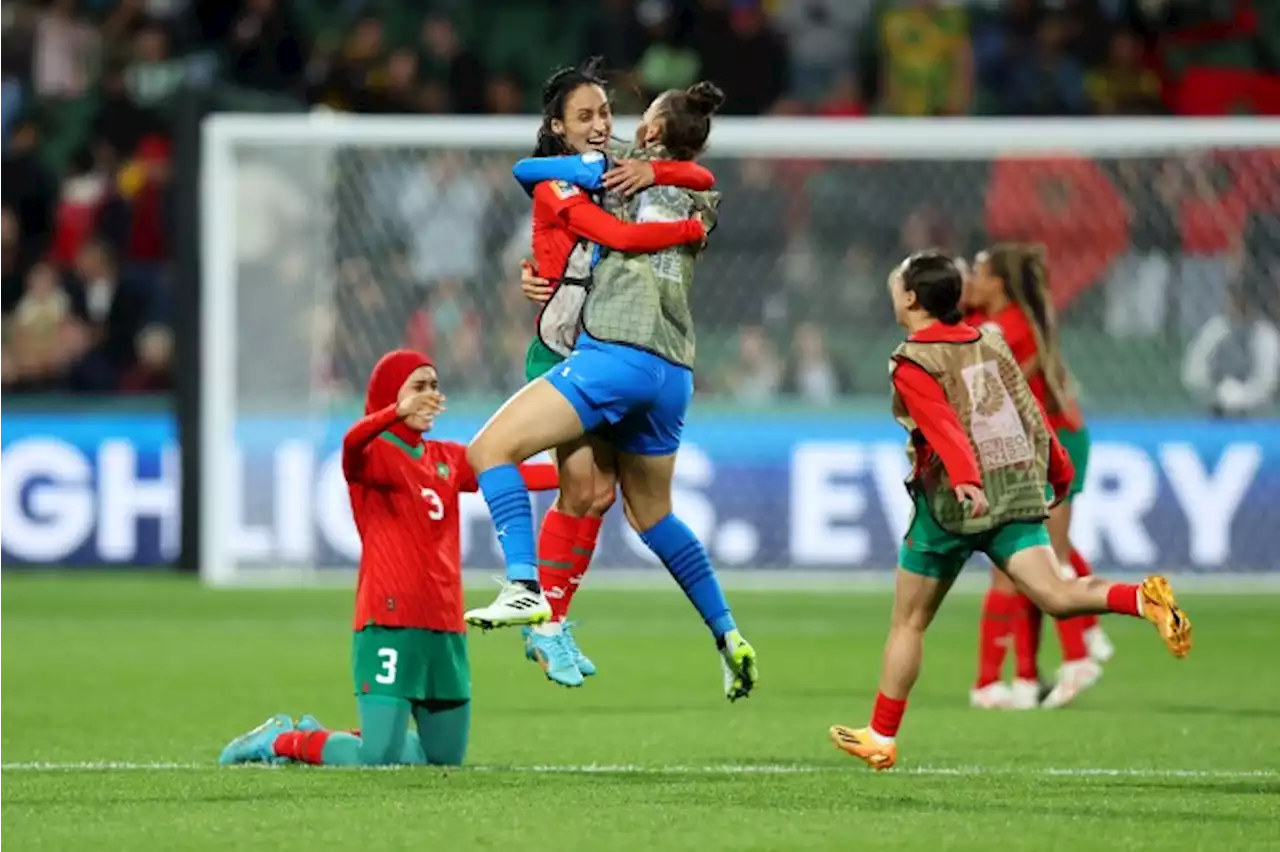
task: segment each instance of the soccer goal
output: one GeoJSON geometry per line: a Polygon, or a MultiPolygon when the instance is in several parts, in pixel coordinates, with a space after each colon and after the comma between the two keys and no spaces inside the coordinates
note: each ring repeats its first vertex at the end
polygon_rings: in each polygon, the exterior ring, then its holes
{"type": "MultiPolygon", "coordinates": [[[[1277,524],[1278,430],[1215,430],[1181,372],[1182,355],[1205,319],[1275,290],[1280,188],[1280,122],[1273,120],[862,120],[723,118],[717,121],[706,160],[724,193],[722,221],[700,266],[694,306],[699,325],[699,394],[680,461],[678,507],[723,565],[817,570],[890,567],[907,515],[900,436],[886,412],[886,358],[897,338],[883,289],[887,271],[908,251],[937,245],[968,254],[997,239],[1032,240],[1048,245],[1066,352],[1098,428],[1089,486],[1076,514],[1077,539],[1105,568],[1280,568],[1261,532],[1277,524]]],[[[436,437],[465,441],[519,384],[534,311],[518,290],[519,261],[529,253],[529,200],[510,177],[510,165],[532,149],[538,119],[310,115],[215,115],[204,124],[202,176],[202,577],[211,584],[302,583],[349,576],[359,551],[336,453],[344,429],[362,411],[364,381],[380,353],[403,344],[431,352],[451,401],[436,437]]],[[[499,564],[483,501],[463,504],[464,559],[470,568],[499,564]]],[[[614,512],[597,559],[602,566],[644,568],[648,556],[614,512]]],[[[627,138],[636,120],[618,118],[615,133],[627,138]]]]}

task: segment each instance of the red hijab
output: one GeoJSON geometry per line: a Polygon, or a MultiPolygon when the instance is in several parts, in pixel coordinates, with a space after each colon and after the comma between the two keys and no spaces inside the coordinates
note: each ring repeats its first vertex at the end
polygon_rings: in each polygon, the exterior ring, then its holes
{"type": "MultiPolygon", "coordinates": [[[[432,361],[420,352],[400,348],[385,354],[374,367],[369,380],[366,397],[365,413],[369,414],[395,404],[401,388],[412,372],[423,366],[433,366],[432,361]]],[[[421,442],[421,435],[401,420],[397,422],[388,430],[411,446],[421,442]]]]}

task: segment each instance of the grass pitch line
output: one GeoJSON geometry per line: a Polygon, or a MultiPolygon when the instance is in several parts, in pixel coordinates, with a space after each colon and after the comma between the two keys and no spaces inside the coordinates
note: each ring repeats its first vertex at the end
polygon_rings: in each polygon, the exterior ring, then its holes
{"type": "MultiPolygon", "coordinates": [[[[704,776],[727,775],[792,775],[866,772],[860,765],[745,764],[652,766],[629,764],[588,764],[584,765],[540,765],[520,766],[478,765],[467,767],[464,771],[491,773],[580,775],[607,774],[646,776],[673,775],[704,776]]],[[[1106,768],[1033,768],[1021,769],[977,766],[951,767],[920,766],[895,770],[890,774],[901,775],[966,777],[1086,777],[1280,780],[1280,770],[1218,770],[1106,768]]],[[[89,761],[85,762],[17,762],[0,764],[1,771],[40,772],[189,771],[210,771],[220,768],[211,763],[89,761]]],[[[238,770],[272,770],[280,767],[256,765],[236,768],[238,770]]],[[[377,771],[407,770],[412,767],[368,767],[377,771]]],[[[364,771],[359,768],[331,768],[341,771],[364,771]]]]}

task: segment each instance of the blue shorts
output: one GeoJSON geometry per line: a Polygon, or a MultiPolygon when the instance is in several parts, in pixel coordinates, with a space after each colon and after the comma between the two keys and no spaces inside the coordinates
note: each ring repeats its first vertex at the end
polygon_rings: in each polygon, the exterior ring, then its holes
{"type": "Polygon", "coordinates": [[[576,348],[565,360],[548,371],[544,376],[574,407],[586,431],[596,433],[622,452],[639,455],[672,455],[679,449],[686,413],[693,397],[693,374],[690,369],[672,363],[654,354],[629,346],[599,341],[583,333],[579,338],[576,348]]]}

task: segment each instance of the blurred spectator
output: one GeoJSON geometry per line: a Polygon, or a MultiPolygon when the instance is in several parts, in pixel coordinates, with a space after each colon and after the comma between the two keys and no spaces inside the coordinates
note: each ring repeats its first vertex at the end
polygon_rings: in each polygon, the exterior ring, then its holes
{"type": "Polygon", "coordinates": [[[138,29],[134,40],[131,60],[125,71],[126,82],[130,92],[136,102],[143,107],[153,107],[161,104],[178,90],[186,76],[186,67],[183,61],[172,57],[170,36],[162,24],[152,19],[138,29]]]}
{"type": "Polygon", "coordinates": [[[750,115],[764,113],[785,93],[788,83],[790,62],[783,39],[771,28],[756,0],[734,3],[732,11],[726,9],[727,4],[718,0],[709,0],[699,15],[695,44],[702,59],[701,78],[724,82],[726,100],[721,112],[730,115],[750,115]]]}
{"type": "Polygon", "coordinates": [[[491,78],[487,87],[487,104],[489,113],[497,115],[511,115],[523,113],[524,97],[518,81],[514,76],[506,74],[498,74],[491,78]]]}
{"type": "Polygon", "coordinates": [[[486,94],[484,66],[478,56],[462,44],[451,20],[445,16],[433,15],[423,25],[421,38],[426,76],[445,87],[449,97],[449,112],[471,114],[484,112],[486,94]]]}
{"type": "Polygon", "coordinates": [[[855,242],[848,250],[834,276],[840,293],[840,315],[847,317],[852,324],[863,327],[876,327],[884,323],[888,306],[886,284],[887,272],[878,263],[871,249],[866,243],[855,242]]]}
{"type": "Polygon", "coordinates": [[[288,5],[276,0],[246,0],[230,34],[229,60],[231,68],[231,79],[240,85],[252,88],[286,91],[293,89],[300,80],[306,64],[306,52],[298,33],[300,29],[288,5]]]}
{"type": "Polygon", "coordinates": [[[817,405],[830,405],[838,401],[839,397],[850,392],[851,387],[846,374],[837,366],[827,350],[825,337],[821,328],[816,323],[804,322],[797,326],[794,333],[791,355],[782,382],[783,392],[798,397],[805,402],[817,405]]]}
{"type": "Polygon", "coordinates": [[[144,136],[156,133],[161,129],[161,121],[154,111],[139,106],[128,91],[124,67],[110,67],[103,76],[98,109],[92,127],[92,137],[106,141],[112,148],[117,159],[123,160],[132,156],[139,142],[144,136]]]}
{"type": "Polygon", "coordinates": [[[98,36],[89,23],[79,16],[76,0],[52,0],[48,8],[41,16],[36,27],[32,72],[33,88],[36,96],[51,98],[75,98],[84,94],[90,82],[90,66],[96,59],[98,36]]]}
{"type": "Polygon", "coordinates": [[[64,178],[56,211],[53,239],[49,252],[50,260],[65,269],[71,266],[85,244],[94,234],[97,228],[99,215],[107,196],[109,176],[94,160],[92,153],[85,148],[73,156],[68,175],[64,178]]]}
{"type": "Polygon", "coordinates": [[[954,242],[954,228],[942,212],[930,205],[920,208],[908,214],[902,223],[900,242],[901,254],[906,255],[930,249],[950,250],[954,242]]]}
{"type": "Polygon", "coordinates": [[[783,5],[778,17],[779,23],[786,40],[791,63],[790,94],[808,102],[823,101],[842,75],[851,75],[858,29],[869,13],[870,0],[792,0],[783,5]]]}
{"type": "Polygon", "coordinates": [[[318,72],[322,78],[317,94],[318,101],[332,108],[354,110],[363,107],[365,87],[382,54],[384,34],[383,22],[376,16],[369,15],[360,19],[354,26],[342,45],[338,55],[318,72]]]}
{"type": "Polygon", "coordinates": [[[407,113],[421,111],[426,107],[423,95],[423,88],[419,78],[419,58],[415,52],[407,49],[398,49],[389,56],[383,67],[369,74],[369,92],[366,102],[367,111],[378,113],[407,113]]]}
{"type": "Polygon", "coordinates": [[[127,257],[136,265],[154,266],[166,260],[168,249],[168,229],[172,220],[171,173],[171,143],[163,137],[154,134],[140,141],[135,158],[120,172],[119,183],[120,193],[128,203],[127,257]]]}
{"type": "Polygon", "coordinates": [[[1088,89],[1095,111],[1100,114],[1118,115],[1123,114],[1157,114],[1163,111],[1161,96],[1161,83],[1158,75],[1144,64],[1141,41],[1132,31],[1120,30],[1112,36],[1107,63],[1088,74],[1088,89]]]}
{"type": "Polygon", "coordinates": [[[42,251],[52,234],[54,213],[58,192],[57,180],[39,155],[40,134],[36,122],[31,119],[23,119],[15,126],[12,138],[4,151],[0,174],[0,194],[4,206],[14,211],[21,236],[37,252],[42,251]]]}
{"type": "Polygon", "coordinates": [[[1242,288],[1235,288],[1225,312],[1208,320],[1195,336],[1185,353],[1183,365],[1183,381],[1188,390],[1216,414],[1227,417],[1244,417],[1266,410],[1275,399],[1280,383],[1280,333],[1274,324],[1263,316],[1242,288]]]}
{"type": "Polygon", "coordinates": [[[151,321],[154,297],[147,287],[136,280],[122,276],[118,264],[109,247],[102,241],[87,243],[80,251],[75,266],[79,287],[77,313],[89,331],[87,351],[72,370],[72,382],[76,390],[107,392],[117,389],[124,376],[136,366],[136,343],[139,333],[151,321]]]}
{"type": "Polygon", "coordinates": [[[628,69],[633,67],[643,51],[644,35],[632,7],[631,0],[598,0],[596,16],[589,26],[587,34],[585,55],[600,55],[619,68],[628,69]]]}
{"type": "Polygon", "coordinates": [[[970,47],[968,10],[962,6],[944,4],[939,0],[907,0],[881,8],[867,20],[862,38],[864,49],[860,62],[875,69],[865,76],[878,81],[878,111],[891,115],[910,116],[957,115],[969,112],[972,96],[972,52],[970,47]]]}
{"type": "Polygon", "coordinates": [[[144,394],[164,392],[171,389],[171,373],[174,343],[172,332],[165,326],[154,324],[146,327],[140,332],[136,341],[137,363],[125,372],[120,385],[121,391],[132,394],[144,394]]]}
{"type": "Polygon", "coordinates": [[[1158,188],[1164,168],[1158,159],[1121,158],[1117,163],[1116,182],[1123,196],[1129,235],[1128,250],[1117,260],[1108,275],[1105,287],[1106,301],[1104,322],[1107,332],[1115,337],[1153,337],[1164,332],[1169,312],[1170,283],[1173,276],[1174,266],[1167,247],[1178,245],[1178,233],[1173,214],[1158,188]]]}
{"type": "Polygon", "coordinates": [[[701,67],[701,61],[697,51],[677,33],[671,3],[666,0],[641,0],[636,13],[644,27],[648,46],[639,58],[635,67],[636,78],[649,100],[667,89],[684,89],[697,80],[701,67]]]}
{"type": "Polygon", "coordinates": [[[750,326],[741,329],[738,336],[738,363],[731,368],[726,381],[726,389],[739,402],[750,405],[762,405],[774,401],[780,389],[783,371],[773,344],[762,327],[750,326]]]}
{"type": "Polygon", "coordinates": [[[482,226],[490,198],[490,190],[483,177],[468,169],[458,151],[447,151],[438,155],[423,157],[419,166],[403,176],[397,206],[410,249],[411,265],[419,281],[429,284],[447,278],[456,278],[471,282],[478,280],[483,252],[482,226]]]}
{"type": "Polygon", "coordinates": [[[1034,50],[1030,56],[1016,63],[1009,73],[1007,87],[1003,94],[1005,109],[1016,115],[1039,116],[1083,115],[1088,113],[1090,105],[1086,91],[1084,67],[1076,57],[1066,51],[1068,31],[1064,17],[1052,14],[1042,21],[1037,31],[1034,50]]]}
{"type": "Polygon", "coordinates": [[[78,351],[72,341],[77,329],[71,299],[63,285],[56,269],[47,263],[37,263],[28,271],[23,294],[15,307],[7,331],[7,350],[11,361],[10,382],[17,390],[44,391],[57,389],[63,374],[78,351]]]}
{"type": "Polygon", "coordinates": [[[1180,338],[1187,341],[1208,318],[1224,312],[1228,283],[1238,271],[1248,211],[1245,194],[1248,190],[1247,182],[1234,173],[1229,160],[1204,152],[1168,161],[1159,183],[1159,190],[1165,203],[1174,211],[1180,232],[1182,252],[1177,261],[1176,298],[1180,338]]]}

